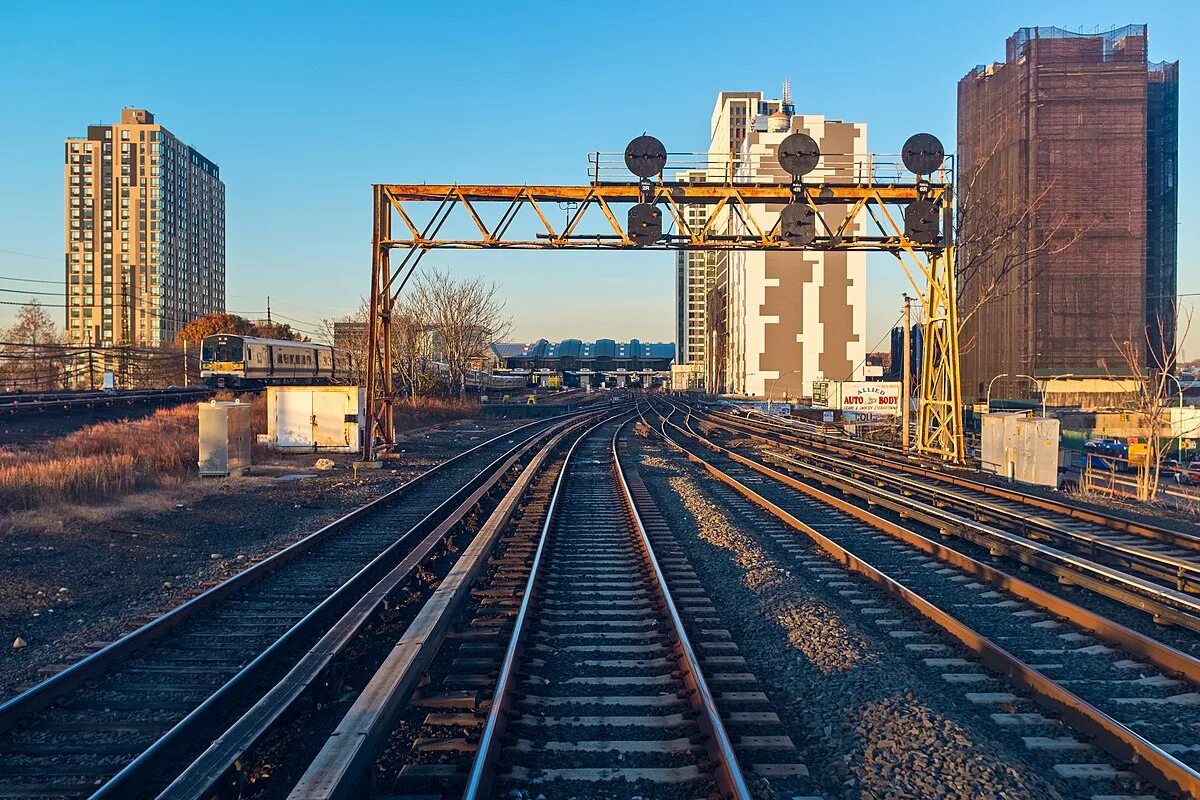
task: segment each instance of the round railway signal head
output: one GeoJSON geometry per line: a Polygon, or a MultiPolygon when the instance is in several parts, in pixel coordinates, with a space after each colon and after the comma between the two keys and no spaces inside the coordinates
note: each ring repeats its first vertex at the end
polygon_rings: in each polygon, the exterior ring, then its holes
{"type": "Polygon", "coordinates": [[[935,203],[925,200],[918,200],[909,204],[905,210],[905,236],[918,244],[935,244],[939,236],[940,209],[935,203]]]}
{"type": "Polygon", "coordinates": [[[780,212],[779,225],[779,237],[790,245],[797,247],[803,247],[812,243],[816,237],[815,213],[811,207],[805,204],[793,202],[789,204],[780,212]]]}
{"type": "Polygon", "coordinates": [[[821,155],[819,147],[815,140],[805,133],[797,132],[789,135],[780,143],[777,153],[778,162],[788,173],[795,177],[800,177],[812,171],[817,166],[821,155]]]}
{"type": "Polygon", "coordinates": [[[662,217],[661,212],[655,205],[647,203],[639,203],[632,206],[628,213],[628,223],[627,228],[629,236],[637,246],[647,246],[655,243],[662,239],[662,217]]]}
{"type": "Polygon", "coordinates": [[[919,175],[928,175],[937,170],[943,163],[945,155],[943,144],[936,137],[928,133],[919,133],[909,137],[902,148],[901,154],[904,165],[910,171],[919,175]]]}
{"type": "Polygon", "coordinates": [[[661,141],[652,136],[642,135],[631,140],[625,150],[624,157],[627,168],[635,175],[642,178],[649,178],[661,173],[665,165],[667,157],[665,148],[661,141]]]}

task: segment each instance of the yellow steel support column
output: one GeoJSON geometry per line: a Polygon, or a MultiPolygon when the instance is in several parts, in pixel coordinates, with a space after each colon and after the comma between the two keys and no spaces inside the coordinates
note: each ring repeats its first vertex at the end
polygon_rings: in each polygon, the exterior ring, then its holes
{"type": "Polygon", "coordinates": [[[918,417],[918,450],[961,463],[965,458],[962,411],[961,375],[959,358],[956,292],[952,247],[948,247],[939,255],[931,254],[928,294],[924,296],[925,318],[923,329],[921,387],[918,417]]]}

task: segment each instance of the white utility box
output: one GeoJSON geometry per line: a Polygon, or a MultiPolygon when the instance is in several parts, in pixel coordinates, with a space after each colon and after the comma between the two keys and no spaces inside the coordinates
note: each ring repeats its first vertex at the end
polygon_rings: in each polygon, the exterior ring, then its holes
{"type": "Polygon", "coordinates": [[[365,389],[355,386],[273,386],[267,388],[267,442],[272,449],[296,452],[357,452],[361,450],[361,438],[364,425],[365,389]]]}
{"type": "Polygon", "coordinates": [[[226,476],[243,474],[251,465],[251,453],[252,437],[249,404],[220,401],[198,403],[199,475],[204,476],[226,476]]]}
{"type": "Polygon", "coordinates": [[[1034,418],[1025,413],[1003,413],[993,412],[982,415],[981,441],[981,469],[1020,482],[1053,487],[1058,485],[1060,421],[1052,418],[1034,418]]]}

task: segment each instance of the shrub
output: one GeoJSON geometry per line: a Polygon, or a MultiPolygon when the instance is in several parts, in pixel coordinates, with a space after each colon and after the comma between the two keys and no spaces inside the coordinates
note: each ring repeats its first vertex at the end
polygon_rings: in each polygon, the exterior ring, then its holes
{"type": "Polygon", "coordinates": [[[194,472],[198,446],[195,408],[191,404],[158,411],[142,420],[94,424],[30,450],[18,451],[0,449],[0,511],[15,511],[64,503],[82,504],[102,502],[138,489],[159,486],[180,481],[194,472]]]}

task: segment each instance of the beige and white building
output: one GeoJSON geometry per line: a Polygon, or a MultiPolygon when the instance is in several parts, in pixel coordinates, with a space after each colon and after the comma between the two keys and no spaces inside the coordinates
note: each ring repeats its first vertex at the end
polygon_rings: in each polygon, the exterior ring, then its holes
{"type": "Polygon", "coordinates": [[[118,124],[89,126],[86,137],[65,140],[65,247],[67,294],[65,332],[68,343],[102,345],[158,345],[172,342],[181,328],[192,320],[225,309],[225,193],[218,166],[168,132],[146,109],[125,108],[118,124]]]}
{"type": "MultiPolygon", "coordinates": [[[[687,287],[687,303],[679,302],[681,363],[703,363],[708,391],[752,397],[811,396],[813,382],[862,380],[866,353],[866,253],[806,251],[722,251],[714,253],[683,254],[678,258],[679,288],[687,287]],[[703,275],[705,303],[694,303],[691,298],[700,291],[698,275],[703,275]],[[702,338],[691,333],[699,325],[706,332],[702,338]]],[[[764,99],[760,92],[722,92],[713,111],[707,180],[711,182],[790,183],[791,179],[775,160],[778,146],[789,133],[804,132],[816,139],[824,158],[805,181],[849,179],[866,154],[866,124],[841,122],[814,115],[796,115],[787,84],[780,99],[764,99]]],[[[755,217],[761,225],[773,225],[782,207],[755,208],[755,217]]],[[[746,233],[738,219],[725,215],[715,226],[729,233],[746,233]]],[[[828,219],[834,228],[842,220],[845,207],[830,207],[828,219]]]]}

